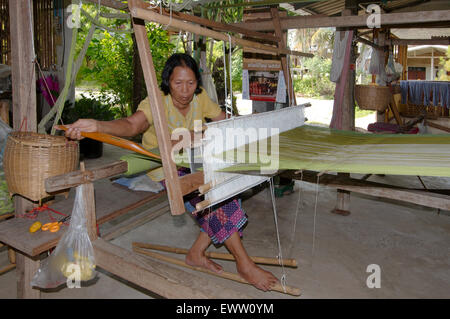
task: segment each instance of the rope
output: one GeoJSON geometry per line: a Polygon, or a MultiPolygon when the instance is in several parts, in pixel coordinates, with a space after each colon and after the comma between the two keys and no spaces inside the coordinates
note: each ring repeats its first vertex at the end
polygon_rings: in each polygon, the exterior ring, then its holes
{"type": "Polygon", "coordinates": [[[232,80],[232,45],[231,38],[230,34],[227,34],[227,35],[229,39],[229,70],[230,88],[230,116],[233,116],[233,99],[232,80]]]}
{"type": "Polygon", "coordinates": [[[39,60],[35,60],[35,63],[38,67],[39,72],[41,75],[46,88],[51,99],[53,103],[53,106],[55,103],[55,99],[54,101],[53,95],[50,90],[44,74],[42,70],[38,61],[39,60]]]}
{"type": "MultiPolygon", "coordinates": [[[[165,3],[166,7],[168,4],[169,10],[169,22],[165,27],[164,25],[163,30],[167,30],[170,26],[172,22],[172,11],[173,7],[172,0],[169,0],[167,4],[165,3]]],[[[162,5],[163,1],[161,1],[160,4],[160,13],[162,16],[162,5]]]]}
{"type": "Polygon", "coordinates": [[[224,72],[224,80],[225,98],[225,108],[226,118],[228,118],[227,106],[227,102],[226,102],[228,94],[227,91],[227,79],[226,62],[226,43],[224,40],[223,45],[223,54],[224,72]]]}
{"type": "MultiPolygon", "coordinates": [[[[297,225],[297,221],[300,204],[302,204],[302,209],[303,207],[303,187],[299,183],[299,194],[296,207],[296,211],[294,221],[293,230],[291,239],[291,243],[289,251],[289,255],[292,256],[293,254],[293,250],[296,232],[297,225]]],[[[303,169],[301,172],[300,182],[301,183],[303,179],[303,169]]]]}
{"type": "Polygon", "coordinates": [[[314,215],[313,230],[312,249],[312,255],[314,255],[315,247],[316,228],[316,224],[317,208],[318,201],[319,185],[319,180],[320,176],[318,174],[317,178],[316,189],[315,203],[314,208],[314,215]]]}
{"type": "MultiPolygon", "coordinates": [[[[44,205],[36,207],[35,207],[30,211],[23,214],[19,214],[15,216],[18,218],[32,219],[36,219],[41,212],[48,211],[48,215],[51,221],[53,222],[57,221],[51,214],[52,212],[62,216],[66,217],[67,215],[51,208],[46,204],[44,204],[44,205]]],[[[67,226],[67,223],[63,223],[66,224],[67,226]]]]}
{"type": "Polygon", "coordinates": [[[233,116],[233,101],[232,80],[232,45],[231,38],[230,34],[227,34],[229,41],[229,74],[230,96],[230,101],[228,105],[227,100],[228,95],[227,88],[227,80],[228,82],[226,63],[226,43],[224,40],[223,45],[224,74],[225,96],[225,109],[226,117],[227,119],[233,116]]]}
{"type": "Polygon", "coordinates": [[[270,189],[272,204],[273,211],[275,224],[277,240],[278,248],[278,255],[277,257],[282,268],[282,275],[280,281],[281,284],[285,293],[286,293],[286,274],[283,261],[282,251],[280,238],[279,234],[278,219],[275,201],[275,197],[273,181],[273,177],[271,178],[270,179],[270,189]]]}

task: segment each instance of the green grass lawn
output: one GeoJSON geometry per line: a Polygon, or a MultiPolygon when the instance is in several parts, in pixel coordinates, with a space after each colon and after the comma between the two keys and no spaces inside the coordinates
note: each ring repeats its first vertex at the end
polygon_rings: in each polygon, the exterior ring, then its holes
{"type": "Polygon", "coordinates": [[[357,105],[355,108],[355,118],[361,118],[372,114],[377,111],[365,110],[361,110],[357,105]]]}

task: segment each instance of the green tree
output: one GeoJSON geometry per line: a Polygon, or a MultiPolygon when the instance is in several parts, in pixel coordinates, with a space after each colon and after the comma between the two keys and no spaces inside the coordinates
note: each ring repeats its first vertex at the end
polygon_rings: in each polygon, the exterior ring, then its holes
{"type": "Polygon", "coordinates": [[[445,58],[443,57],[440,58],[440,65],[442,68],[439,73],[439,80],[444,81],[450,81],[450,46],[448,46],[446,56],[445,58]]]}
{"type": "MultiPolygon", "coordinates": [[[[133,42],[130,34],[116,33],[104,31],[94,37],[86,55],[87,62],[79,74],[78,79],[94,83],[99,86],[101,92],[104,97],[109,97],[109,103],[118,108],[118,113],[123,117],[130,115],[134,111],[132,108],[133,103],[132,99],[134,75],[133,72],[133,42]]],[[[166,31],[154,24],[146,24],[148,37],[158,81],[160,81],[160,71],[163,69],[165,62],[173,50],[173,46],[170,42],[166,31]]]]}
{"type": "Polygon", "coordinates": [[[319,28],[313,35],[311,38],[311,43],[315,50],[316,54],[322,57],[331,58],[333,50],[334,42],[334,31],[330,28],[319,28]]]}

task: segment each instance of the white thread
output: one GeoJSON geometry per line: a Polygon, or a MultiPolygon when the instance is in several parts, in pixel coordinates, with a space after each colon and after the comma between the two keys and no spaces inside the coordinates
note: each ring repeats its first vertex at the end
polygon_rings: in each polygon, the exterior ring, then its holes
{"type": "Polygon", "coordinates": [[[48,86],[47,82],[45,78],[45,75],[44,75],[39,63],[37,59],[36,58],[35,63],[38,67],[39,72],[41,75],[43,79],[44,85],[45,83],[46,89],[47,89],[51,99],[54,105],[56,103],[50,90],[48,86]]]}
{"type": "Polygon", "coordinates": [[[302,197],[303,189],[301,185],[303,178],[303,171],[301,171],[301,175],[299,187],[299,194],[296,207],[296,211],[294,221],[293,231],[291,241],[291,246],[289,250],[289,255],[292,256],[293,254],[293,250],[296,232],[297,225],[297,221],[300,204],[301,202],[303,205],[303,197],[302,197]]]}
{"type": "Polygon", "coordinates": [[[179,52],[178,51],[179,43],[181,38],[182,32],[180,29],[178,36],[176,44],[176,47],[173,53],[179,52]]]}
{"type": "Polygon", "coordinates": [[[230,86],[230,115],[232,118],[233,114],[233,99],[232,80],[232,47],[231,38],[230,34],[227,34],[229,39],[229,68],[230,86]]]}
{"type": "Polygon", "coordinates": [[[279,235],[278,218],[276,208],[274,192],[273,180],[273,176],[269,182],[271,195],[272,205],[275,223],[276,232],[278,248],[278,256],[277,256],[280,266],[281,264],[282,270],[282,275],[280,281],[281,284],[285,293],[286,293],[286,274],[284,266],[282,252],[281,243],[279,235]]]}
{"type": "Polygon", "coordinates": [[[315,247],[316,226],[317,207],[318,200],[319,184],[319,180],[320,176],[319,175],[317,176],[316,191],[315,204],[314,213],[313,230],[312,249],[312,255],[314,255],[315,247]]]}
{"type": "Polygon", "coordinates": [[[227,105],[227,98],[228,94],[227,91],[227,79],[226,62],[226,43],[224,40],[223,45],[223,54],[224,72],[224,81],[225,99],[225,112],[226,118],[228,118],[227,105]]]}
{"type": "MultiPolygon", "coordinates": [[[[172,10],[173,6],[172,4],[172,0],[169,0],[168,4],[169,8],[169,22],[164,28],[163,26],[163,30],[167,30],[170,26],[172,22],[172,10]]],[[[161,2],[162,4],[162,1],[161,2]]]]}

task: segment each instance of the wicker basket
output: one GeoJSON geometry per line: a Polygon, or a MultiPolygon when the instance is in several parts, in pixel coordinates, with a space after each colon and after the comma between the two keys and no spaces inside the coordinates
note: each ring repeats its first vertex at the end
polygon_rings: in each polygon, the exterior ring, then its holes
{"type": "Polygon", "coordinates": [[[382,112],[386,110],[390,101],[391,95],[390,88],[386,86],[368,85],[355,85],[355,98],[358,104],[360,109],[369,110],[374,110],[382,112]]]}
{"type": "Polygon", "coordinates": [[[418,105],[412,104],[408,102],[407,104],[403,105],[402,109],[401,110],[401,115],[405,116],[406,117],[417,117],[422,115],[426,115],[428,119],[434,119],[440,116],[440,109],[431,105],[427,106],[423,105],[418,105]]]}
{"type": "Polygon", "coordinates": [[[64,136],[56,136],[26,132],[12,132],[8,137],[4,153],[3,164],[6,179],[10,194],[18,194],[33,201],[39,201],[44,198],[50,196],[45,190],[44,182],[46,178],[70,172],[77,168],[79,159],[79,153],[78,142],[72,141],[68,141],[64,136]]]}

